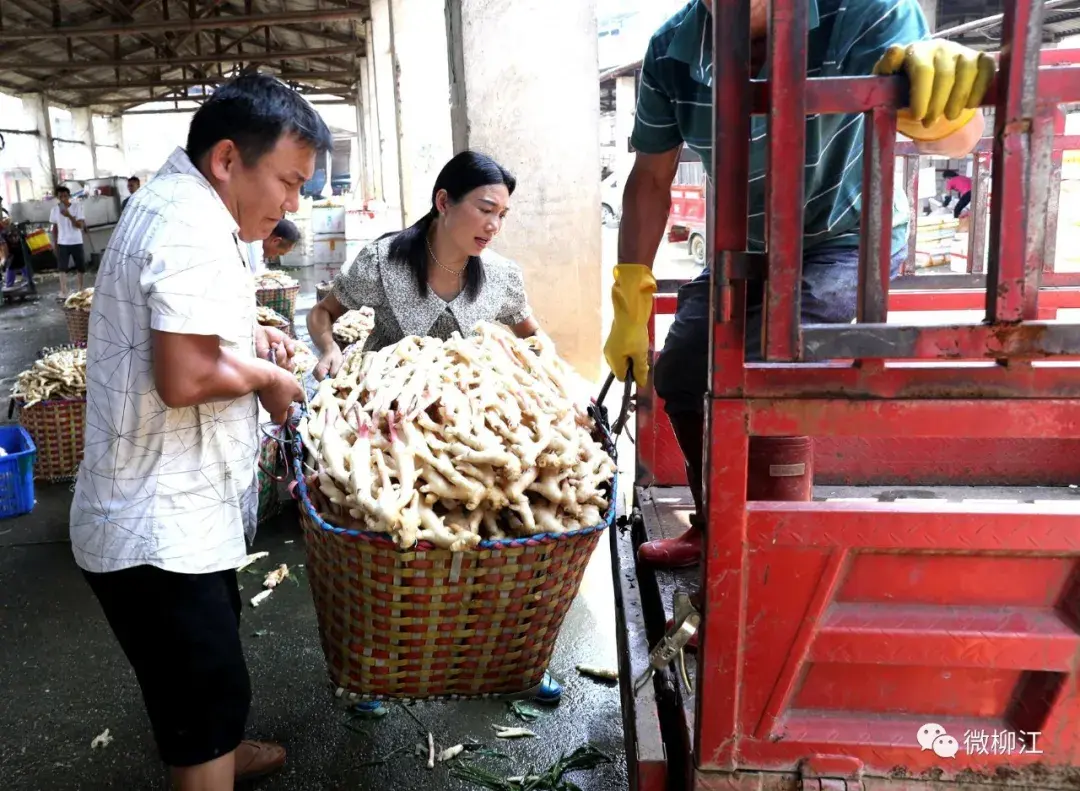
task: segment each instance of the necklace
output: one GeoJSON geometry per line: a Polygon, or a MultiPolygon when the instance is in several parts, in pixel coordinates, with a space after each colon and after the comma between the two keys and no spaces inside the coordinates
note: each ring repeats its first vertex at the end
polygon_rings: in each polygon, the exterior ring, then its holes
{"type": "Polygon", "coordinates": [[[435,255],[428,239],[426,240],[427,246],[431,257],[436,266],[447,272],[460,278],[463,276],[467,265],[459,270],[454,270],[442,264],[435,255]]]}

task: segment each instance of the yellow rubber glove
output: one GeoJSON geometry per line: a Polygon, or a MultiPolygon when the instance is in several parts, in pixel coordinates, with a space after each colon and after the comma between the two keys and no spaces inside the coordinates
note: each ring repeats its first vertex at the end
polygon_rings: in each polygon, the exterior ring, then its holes
{"type": "Polygon", "coordinates": [[[637,264],[619,264],[614,268],[615,280],[611,293],[614,310],[614,320],[604,348],[605,358],[609,367],[619,381],[625,381],[628,368],[628,361],[632,361],[634,379],[639,387],[645,387],[649,368],[648,352],[649,344],[647,325],[653,306],[653,296],[656,290],[656,281],[649,267],[637,264]]]}
{"type": "Polygon", "coordinates": [[[919,41],[907,46],[892,45],[874,67],[874,75],[907,74],[910,84],[909,108],[898,112],[898,130],[906,136],[918,141],[936,141],[948,136],[962,128],[971,120],[982,101],[995,73],[996,65],[992,56],[946,40],[919,41]]]}

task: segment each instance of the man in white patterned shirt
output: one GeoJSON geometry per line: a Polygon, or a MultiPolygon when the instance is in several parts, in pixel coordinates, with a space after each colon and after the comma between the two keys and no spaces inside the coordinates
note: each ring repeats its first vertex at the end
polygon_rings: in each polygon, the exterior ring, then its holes
{"type": "Polygon", "coordinates": [[[73,552],[138,678],[161,757],[170,768],[176,789],[232,789],[234,777],[263,774],[284,764],[284,750],[276,745],[242,740],[250,701],[250,683],[239,639],[240,597],[235,569],[246,556],[245,530],[253,527],[255,468],[258,446],[257,418],[259,401],[277,423],[285,419],[291,404],[304,396],[290,368],[293,343],[282,334],[255,324],[255,290],[244,244],[268,237],[286,211],[296,211],[301,186],[312,175],[315,157],[331,145],[330,132],[312,107],[285,85],[265,75],[247,75],[219,88],[193,117],[185,150],[176,150],[154,180],[134,195],[117,227],[98,272],[89,328],[85,451],[70,515],[73,552]],[[278,366],[267,360],[274,349],[278,366]]]}

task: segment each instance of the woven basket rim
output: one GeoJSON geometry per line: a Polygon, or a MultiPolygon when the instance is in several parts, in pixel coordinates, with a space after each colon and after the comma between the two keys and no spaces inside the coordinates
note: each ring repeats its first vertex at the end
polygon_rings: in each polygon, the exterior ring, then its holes
{"type": "Polygon", "coordinates": [[[298,282],[296,285],[290,286],[259,286],[255,289],[258,291],[279,291],[300,290],[300,285],[298,282]]]}
{"type": "Polygon", "coordinates": [[[84,308],[76,306],[69,306],[66,305],[62,306],[63,311],[89,314],[92,310],[89,308],[84,308]]]}
{"type": "MultiPolygon", "coordinates": [[[[302,440],[298,437],[295,443],[295,453],[293,463],[301,507],[319,528],[327,532],[359,539],[368,543],[384,545],[404,552],[427,551],[446,549],[427,541],[421,541],[407,549],[400,548],[387,534],[339,527],[325,521],[315,509],[310,499],[302,467],[303,449],[302,440]]],[[[603,531],[614,524],[618,474],[617,470],[611,482],[612,494],[608,508],[600,524],[565,533],[540,533],[521,538],[491,539],[482,540],[473,550],[490,549],[499,549],[550,543],[589,535],[603,531]]]]}
{"type": "MultiPolygon", "coordinates": [[[[50,399],[48,400],[35,402],[31,407],[19,407],[25,409],[40,406],[44,406],[62,404],[69,404],[86,403],[86,396],[80,399],[50,399]]],[[[13,400],[21,404],[25,403],[25,398],[18,396],[12,396],[13,400]]]]}

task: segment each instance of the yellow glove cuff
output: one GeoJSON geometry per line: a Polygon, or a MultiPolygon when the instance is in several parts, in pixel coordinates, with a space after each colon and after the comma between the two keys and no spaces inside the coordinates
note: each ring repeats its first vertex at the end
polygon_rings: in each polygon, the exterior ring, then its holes
{"type": "Polygon", "coordinates": [[[898,112],[898,121],[897,126],[900,133],[914,140],[922,142],[932,142],[946,138],[958,131],[968,124],[976,113],[976,109],[964,109],[956,120],[950,121],[944,116],[928,128],[920,121],[912,119],[909,111],[905,109],[898,112]]]}

